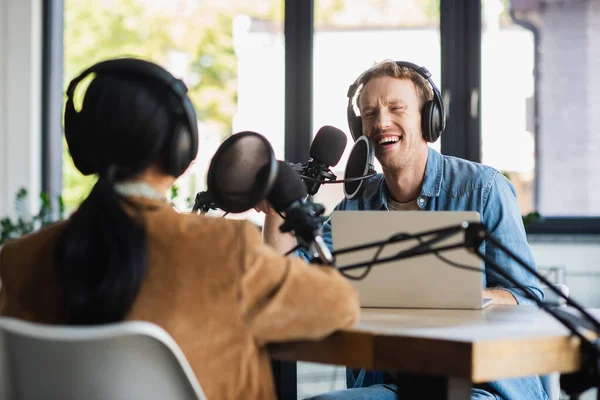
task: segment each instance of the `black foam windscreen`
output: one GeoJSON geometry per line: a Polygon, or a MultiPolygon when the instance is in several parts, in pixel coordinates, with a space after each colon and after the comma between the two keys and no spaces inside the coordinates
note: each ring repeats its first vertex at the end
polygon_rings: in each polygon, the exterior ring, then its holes
{"type": "Polygon", "coordinates": [[[217,207],[227,212],[236,213],[247,211],[263,200],[270,191],[277,176],[278,165],[272,147],[265,137],[257,133],[249,131],[245,131],[231,135],[221,144],[211,161],[207,176],[207,191],[213,198],[217,207]]]}
{"type": "Polygon", "coordinates": [[[309,155],[317,164],[323,164],[329,166],[329,167],[337,165],[343,154],[347,143],[347,137],[344,132],[337,128],[329,125],[325,125],[319,129],[310,146],[309,155]]]}
{"type": "Polygon", "coordinates": [[[278,161],[277,174],[271,190],[267,196],[267,199],[272,206],[277,211],[282,212],[286,211],[293,202],[303,199],[307,196],[306,188],[297,172],[284,161],[278,161]]]}
{"type": "MultiPolygon", "coordinates": [[[[366,136],[360,136],[356,141],[352,149],[348,159],[344,176],[344,179],[355,178],[365,176],[369,174],[373,164],[374,150],[371,139],[366,136]]],[[[351,200],[359,196],[362,192],[365,184],[364,180],[355,180],[357,181],[344,182],[344,192],[346,199],[351,200]]]]}

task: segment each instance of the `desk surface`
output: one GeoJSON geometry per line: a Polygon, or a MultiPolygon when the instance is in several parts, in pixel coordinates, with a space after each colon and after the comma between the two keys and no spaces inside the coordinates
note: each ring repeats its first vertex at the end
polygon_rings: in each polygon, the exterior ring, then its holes
{"type": "MultiPolygon", "coordinates": [[[[570,336],[567,329],[545,312],[533,306],[506,306],[492,305],[482,310],[380,309],[363,309],[360,322],[351,329],[340,331],[320,341],[287,343],[274,345],[270,347],[272,358],[289,361],[303,361],[342,365],[372,369],[395,370],[406,373],[466,378],[476,383],[504,378],[547,373],[557,371],[566,373],[575,371],[579,367],[580,353],[580,340],[570,336]]],[[[600,310],[590,310],[596,316],[600,316],[600,310]]]]}

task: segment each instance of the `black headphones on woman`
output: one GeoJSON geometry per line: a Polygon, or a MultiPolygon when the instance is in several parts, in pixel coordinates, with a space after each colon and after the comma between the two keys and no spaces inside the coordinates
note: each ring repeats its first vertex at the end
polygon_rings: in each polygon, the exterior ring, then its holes
{"type": "MultiPolygon", "coordinates": [[[[424,67],[405,61],[395,61],[399,67],[407,67],[418,73],[428,81],[433,91],[433,100],[429,100],[423,105],[421,118],[422,120],[422,133],[425,140],[432,143],[437,140],[445,129],[446,119],[442,98],[439,90],[431,79],[431,73],[424,67]]],[[[354,112],[355,98],[359,85],[359,81],[362,76],[361,74],[349,88],[347,95],[348,99],[347,114],[349,129],[355,141],[363,134],[362,129],[362,118],[354,112]]]]}
{"type": "MultiPolygon", "coordinates": [[[[83,71],[80,75],[71,81],[67,90],[67,99],[64,117],[64,124],[65,136],[74,164],[82,174],[87,175],[100,172],[95,165],[78,156],[86,153],[81,139],[82,131],[79,120],[80,115],[75,109],[73,98],[78,84],[89,75],[93,73],[99,73],[118,76],[146,77],[157,82],[174,94],[177,101],[167,101],[170,115],[174,117],[175,125],[171,137],[166,138],[164,149],[165,158],[163,166],[166,172],[171,175],[177,177],[183,173],[194,159],[198,151],[198,133],[196,116],[194,108],[187,94],[188,89],[183,82],[158,65],[151,62],[133,58],[119,58],[100,62],[83,71]]],[[[157,157],[154,153],[151,157],[157,157]]]]}

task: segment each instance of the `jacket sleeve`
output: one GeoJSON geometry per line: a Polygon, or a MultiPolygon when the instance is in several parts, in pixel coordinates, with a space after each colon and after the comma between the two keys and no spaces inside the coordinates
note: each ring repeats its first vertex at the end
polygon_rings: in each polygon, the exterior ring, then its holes
{"type": "Polygon", "coordinates": [[[310,265],[297,257],[284,257],[278,254],[269,246],[263,243],[256,228],[249,223],[243,223],[241,235],[243,275],[241,281],[241,309],[246,322],[258,343],[266,343],[279,341],[322,338],[342,328],[350,327],[359,319],[360,309],[357,292],[344,277],[333,267],[310,265]]]}

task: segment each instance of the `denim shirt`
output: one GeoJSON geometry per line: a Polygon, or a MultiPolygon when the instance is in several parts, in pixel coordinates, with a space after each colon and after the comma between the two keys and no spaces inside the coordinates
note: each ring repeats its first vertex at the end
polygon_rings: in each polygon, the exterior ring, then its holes
{"type": "MultiPolygon", "coordinates": [[[[532,252],[527,240],[514,187],[506,177],[493,168],[459,158],[442,155],[430,147],[421,193],[417,199],[417,205],[421,210],[434,211],[478,211],[481,217],[481,222],[490,234],[529,265],[535,267],[532,252]]],[[[367,180],[363,193],[359,198],[352,200],[343,199],[334,210],[388,210],[388,191],[383,175],[379,174],[367,180]]],[[[489,382],[488,389],[503,398],[510,399],[547,399],[538,376],[489,382]]],[[[496,246],[490,243],[484,242],[480,250],[487,256],[494,260],[507,273],[542,301],[543,295],[538,280],[496,246]]],[[[519,304],[535,304],[521,290],[502,280],[487,268],[483,278],[483,287],[492,288],[502,287],[513,295],[519,304]]],[[[379,383],[388,383],[384,373],[373,371],[361,371],[357,374],[348,369],[348,387],[364,387],[379,383]]],[[[330,220],[324,224],[323,239],[332,250],[331,228],[330,220]]],[[[307,252],[299,251],[299,255],[308,260],[312,257],[307,252]]]]}

